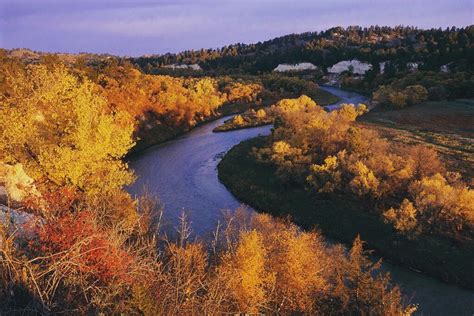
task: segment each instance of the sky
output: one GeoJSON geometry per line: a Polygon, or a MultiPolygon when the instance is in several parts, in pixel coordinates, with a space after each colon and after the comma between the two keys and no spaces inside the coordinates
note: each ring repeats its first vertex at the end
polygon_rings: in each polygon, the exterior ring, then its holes
{"type": "Polygon", "coordinates": [[[124,56],[136,56],[180,51],[188,49],[213,48],[235,43],[253,43],[292,33],[324,30],[334,26],[407,25],[423,28],[456,26],[460,27],[474,24],[473,12],[474,0],[304,0],[119,0],[0,0],[0,48],[28,48],[40,51],[74,53],[82,52],[107,53],[124,56]]]}

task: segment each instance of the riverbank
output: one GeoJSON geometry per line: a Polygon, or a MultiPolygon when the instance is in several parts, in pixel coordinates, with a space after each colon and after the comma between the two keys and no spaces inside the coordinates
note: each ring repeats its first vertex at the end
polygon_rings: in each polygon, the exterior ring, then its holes
{"type": "MultiPolygon", "coordinates": [[[[273,124],[275,117],[274,106],[278,106],[278,101],[270,106],[262,108],[256,112],[255,110],[251,109],[244,112],[232,118],[227,120],[221,125],[215,128],[212,132],[226,132],[249,128],[251,128],[273,124]]],[[[342,92],[338,89],[338,93],[330,92],[331,87],[320,87],[317,92],[309,95],[318,105],[325,107],[330,111],[335,109],[338,107],[348,99],[352,101],[363,100],[357,94],[354,100],[346,96],[342,98],[337,95],[342,92]]],[[[293,97],[296,98],[301,97],[298,95],[293,97]]],[[[352,103],[357,104],[357,101],[352,103]]]]}
{"type": "Polygon", "coordinates": [[[252,104],[233,103],[224,105],[218,109],[217,113],[208,117],[194,125],[171,129],[167,126],[155,126],[147,132],[147,137],[139,139],[134,147],[129,152],[126,157],[127,160],[133,159],[147,149],[174,139],[183,135],[200,126],[217,120],[223,117],[241,113],[251,108],[258,109],[263,106],[252,106],[252,104]]]}
{"type": "Polygon", "coordinates": [[[474,257],[474,247],[460,244],[454,244],[452,241],[426,236],[409,239],[397,233],[391,226],[384,223],[377,217],[364,210],[365,206],[353,200],[348,199],[343,196],[323,197],[313,197],[302,188],[281,186],[275,175],[275,169],[270,165],[257,162],[250,153],[253,147],[258,147],[264,144],[264,138],[255,138],[243,142],[231,149],[223,158],[218,167],[219,180],[241,201],[251,206],[257,210],[263,210],[275,216],[291,216],[293,221],[305,229],[311,229],[315,227],[321,230],[324,235],[349,244],[359,234],[364,241],[381,256],[388,258],[399,264],[435,277],[449,283],[458,284],[468,288],[474,289],[474,275],[472,271],[472,264],[474,257]]]}
{"type": "Polygon", "coordinates": [[[249,122],[248,124],[238,125],[229,125],[229,123],[233,120],[229,118],[229,122],[223,122],[225,123],[217,127],[212,132],[219,133],[233,131],[244,129],[252,128],[269,125],[273,124],[273,120],[261,122],[249,122]]]}
{"type": "MultiPolygon", "coordinates": [[[[256,110],[267,107],[277,102],[279,100],[267,100],[259,105],[253,103],[249,104],[243,103],[232,103],[221,106],[214,115],[208,117],[194,125],[174,128],[162,125],[155,126],[146,132],[146,137],[143,137],[137,141],[136,145],[131,149],[126,158],[128,160],[132,159],[148,148],[161,144],[176,138],[185,134],[197,127],[217,120],[223,117],[236,114],[239,114],[251,109],[256,110]]],[[[323,106],[334,104],[338,104],[342,101],[340,97],[332,93],[323,86],[311,95],[317,103],[323,106]]],[[[265,126],[269,124],[257,124],[251,127],[265,126]]]]}

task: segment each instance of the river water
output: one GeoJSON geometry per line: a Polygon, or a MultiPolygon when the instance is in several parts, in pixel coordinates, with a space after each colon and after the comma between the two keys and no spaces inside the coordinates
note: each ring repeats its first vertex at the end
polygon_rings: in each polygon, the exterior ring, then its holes
{"type": "MultiPolygon", "coordinates": [[[[229,117],[225,117],[198,127],[186,134],[166,143],[152,147],[130,162],[130,166],[135,172],[137,180],[128,190],[133,194],[139,194],[145,185],[148,191],[159,198],[164,207],[164,220],[171,225],[176,225],[181,214],[185,211],[195,234],[204,237],[212,232],[221,218],[223,210],[233,210],[242,205],[219,181],[217,174],[217,165],[223,154],[242,141],[261,135],[268,135],[271,131],[271,126],[266,126],[221,133],[212,133],[213,129],[224,122],[229,117]]],[[[474,291],[465,290],[455,286],[446,284],[408,269],[385,262],[382,269],[390,272],[394,281],[401,287],[405,299],[412,303],[419,304],[419,315],[474,315],[474,291]]],[[[356,93],[346,91],[333,87],[322,87],[326,90],[340,97],[342,102],[328,107],[333,110],[340,103],[365,103],[368,99],[356,93]]]]}

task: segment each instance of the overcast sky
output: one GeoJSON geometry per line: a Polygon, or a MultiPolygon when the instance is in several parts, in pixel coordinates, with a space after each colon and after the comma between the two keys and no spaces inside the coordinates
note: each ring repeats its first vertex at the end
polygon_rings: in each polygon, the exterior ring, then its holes
{"type": "Polygon", "coordinates": [[[89,52],[136,56],[146,54],[174,52],[190,49],[217,47],[238,42],[249,43],[262,41],[286,34],[322,30],[335,26],[363,25],[414,25],[422,28],[456,26],[465,26],[473,24],[473,0],[352,0],[149,0],[0,0],[0,48],[28,48],[41,51],[60,52],[89,52]]]}

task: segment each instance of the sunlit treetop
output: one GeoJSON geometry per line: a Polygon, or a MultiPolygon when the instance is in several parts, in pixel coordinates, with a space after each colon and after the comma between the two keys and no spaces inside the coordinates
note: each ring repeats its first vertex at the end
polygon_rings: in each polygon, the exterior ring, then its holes
{"type": "Polygon", "coordinates": [[[0,161],[12,165],[21,164],[27,173],[44,191],[54,187],[71,186],[89,195],[116,189],[131,182],[132,176],[125,163],[120,160],[134,144],[132,137],[133,125],[130,117],[126,112],[120,111],[111,112],[107,110],[106,100],[100,96],[96,85],[84,78],[79,78],[69,73],[64,65],[56,65],[49,69],[43,65],[30,65],[25,73],[6,72],[5,81],[9,87],[8,94],[4,94],[1,99],[0,118],[0,161]]]}

